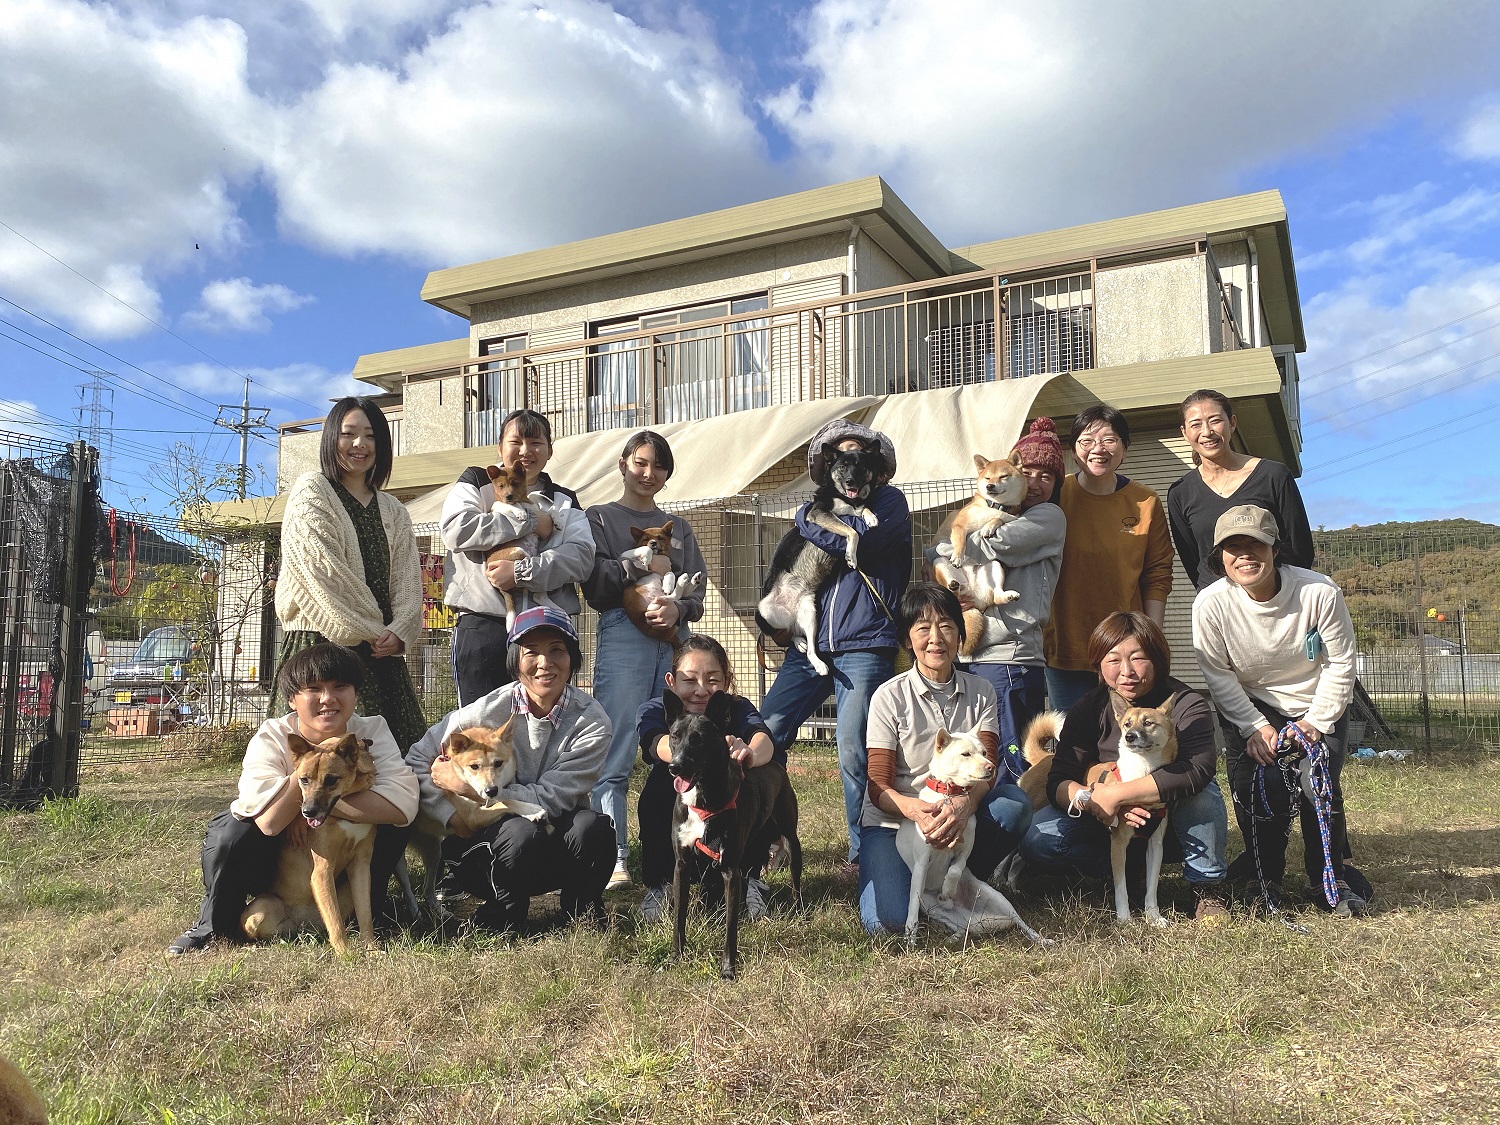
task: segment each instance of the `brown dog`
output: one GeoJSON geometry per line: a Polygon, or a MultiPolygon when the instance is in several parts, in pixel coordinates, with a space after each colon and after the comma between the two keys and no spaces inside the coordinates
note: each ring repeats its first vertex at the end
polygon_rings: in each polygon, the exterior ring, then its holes
{"type": "Polygon", "coordinates": [[[965,549],[969,536],[984,533],[994,525],[1012,520],[1019,514],[1019,505],[1026,495],[1027,483],[1016,453],[1007,459],[990,460],[976,453],[974,460],[978,472],[974,497],[946,522],[942,532],[949,551],[934,562],[934,580],[958,595],[967,595],[973,606],[964,613],[965,638],[960,650],[963,656],[971,656],[983,639],[984,613],[991,606],[1008,604],[1019,598],[1019,592],[1004,590],[1005,573],[1003,565],[996,561],[966,558],[965,549]]]}
{"type": "MultiPolygon", "coordinates": [[[[500,465],[490,465],[485,468],[495,492],[494,507],[505,506],[536,509],[536,505],[530,500],[526,489],[525,470],[520,465],[510,468],[500,465]]],[[[530,533],[491,550],[486,553],[486,565],[499,561],[515,561],[536,555],[540,544],[539,537],[534,533],[530,533]]],[[[507,628],[513,624],[516,611],[514,590],[501,591],[507,612],[507,628]]]]}
{"type": "Polygon", "coordinates": [[[45,1104],[24,1074],[7,1059],[0,1055],[0,1125],[47,1125],[48,1115],[45,1104]]]}
{"type": "Polygon", "coordinates": [[[312,831],[306,847],[283,846],[273,890],[254,899],[241,914],[241,927],[251,941],[287,936],[320,924],[339,955],[350,954],[345,921],[352,908],[366,946],[374,946],[370,865],[376,826],[329,817],[339,799],[370,789],[376,776],[368,742],[351,733],[313,744],[292,733],[288,741],[295,765],[292,780],[302,790],[301,814],[312,831]]]}
{"type": "Polygon", "coordinates": [[[628,617],[640,631],[656,640],[676,646],[680,645],[679,624],[665,625],[652,624],[646,618],[646,611],[655,599],[677,600],[691,596],[702,589],[703,574],[676,575],[672,572],[669,551],[674,520],[668,519],[662,526],[651,528],[630,527],[636,546],[622,555],[620,560],[633,562],[647,569],[646,575],[623,589],[621,604],[628,617]]]}

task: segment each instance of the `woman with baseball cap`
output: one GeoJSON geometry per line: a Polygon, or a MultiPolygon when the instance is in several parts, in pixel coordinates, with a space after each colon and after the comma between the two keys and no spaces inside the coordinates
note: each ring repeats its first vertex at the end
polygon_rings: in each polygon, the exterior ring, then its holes
{"type": "Polygon", "coordinates": [[[1304,862],[1317,903],[1344,916],[1364,913],[1369,896],[1369,882],[1346,862],[1348,848],[1340,775],[1346,749],[1347,710],[1354,688],[1355,635],[1350,615],[1339,587],[1323,574],[1281,563],[1278,524],[1272,512],[1252,504],[1231,507],[1215,523],[1210,567],[1222,577],[1199,592],[1193,606],[1193,644],[1216,708],[1227,747],[1227,771],[1246,852],[1231,869],[1232,880],[1258,873],[1265,894],[1275,898],[1285,869],[1285,845],[1293,811],[1287,785],[1273,776],[1256,786],[1256,766],[1294,769],[1304,842],[1304,862]],[[1314,764],[1304,745],[1322,742],[1327,752],[1327,819],[1321,829],[1313,796],[1314,764]],[[1324,827],[1338,902],[1324,891],[1324,827]]]}
{"type": "Polygon", "coordinates": [[[444,860],[455,868],[451,884],[485,901],[474,917],[483,926],[512,933],[525,925],[531,897],[558,889],[564,918],[586,916],[602,925],[605,919],[602,897],[614,860],[614,831],[610,819],[590,809],[588,800],[602,768],[611,733],[610,722],[599,703],[569,682],[582,661],[577,633],[569,615],[553,607],[536,606],[517,614],[508,639],[507,664],[514,681],[449,714],[412,747],[407,760],[420,781],[422,810],[446,826],[456,810],[433,777],[455,792],[462,786],[440,754],[450,733],[472,727],[499,728],[509,724],[515,753],[516,779],[497,796],[541,806],[547,813],[545,824],[512,814],[464,839],[454,834],[444,841],[444,860]]]}

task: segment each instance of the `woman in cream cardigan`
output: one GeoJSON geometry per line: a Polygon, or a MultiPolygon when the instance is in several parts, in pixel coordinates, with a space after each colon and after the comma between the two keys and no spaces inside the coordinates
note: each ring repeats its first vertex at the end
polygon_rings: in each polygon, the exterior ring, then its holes
{"type": "MultiPolygon", "coordinates": [[[[319,471],[302,474],[289,492],[282,528],[282,557],[274,604],[283,629],[280,661],[324,640],[356,650],[369,669],[358,699],[360,714],[384,716],[403,754],[428,729],[403,656],[420,642],[422,614],[420,569],[411,521],[402,503],[380,490],[392,471],[393,445],[386,419],[372,399],[347,397],[336,402],[323,424],[319,471]]],[[[270,705],[275,717],[288,710],[278,693],[270,705]]]]}

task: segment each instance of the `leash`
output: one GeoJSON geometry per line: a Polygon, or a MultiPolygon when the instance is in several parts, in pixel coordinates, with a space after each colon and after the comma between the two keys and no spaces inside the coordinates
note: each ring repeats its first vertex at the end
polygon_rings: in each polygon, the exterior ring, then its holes
{"type": "Polygon", "coordinates": [[[126,521],[129,532],[127,551],[127,577],[123,587],[119,586],[117,580],[117,556],[118,552],[117,529],[117,509],[109,508],[107,521],[110,544],[110,564],[109,587],[111,593],[117,597],[124,597],[132,587],[135,575],[137,546],[136,527],[132,521],[126,521]]]}
{"type": "MultiPolygon", "coordinates": [[[[1321,740],[1309,739],[1295,722],[1289,722],[1276,737],[1274,766],[1288,794],[1289,807],[1283,845],[1290,836],[1294,809],[1297,817],[1301,815],[1300,803],[1301,787],[1299,765],[1304,756],[1309,762],[1309,786],[1324,856],[1322,883],[1325,900],[1335,909],[1340,899],[1333,862],[1331,834],[1331,775],[1326,744],[1321,740]]],[[[1258,883],[1269,911],[1294,933],[1309,934],[1310,928],[1293,921],[1280,909],[1264,875],[1258,832],[1251,830],[1251,845],[1258,883]]],[[[1256,763],[1248,812],[1252,822],[1276,820],[1277,815],[1270,802],[1266,779],[1268,768],[1264,763],[1256,763]]]]}

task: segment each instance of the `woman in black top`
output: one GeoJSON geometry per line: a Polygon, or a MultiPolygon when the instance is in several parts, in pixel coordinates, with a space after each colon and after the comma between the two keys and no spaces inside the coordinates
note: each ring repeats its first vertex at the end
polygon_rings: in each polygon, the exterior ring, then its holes
{"type": "Polygon", "coordinates": [[[1286,465],[1235,451],[1231,444],[1237,426],[1233,403],[1220,392],[1204,389],[1193,392],[1181,405],[1181,433],[1192,449],[1196,467],[1169,487],[1166,502],[1169,524],[1178,555],[1195,589],[1202,589],[1220,577],[1208,568],[1213,552],[1213,531],[1218,518],[1231,507],[1252,504],[1272,512],[1278,525],[1281,562],[1311,570],[1315,552],[1310,525],[1295,479],[1286,465]]]}

